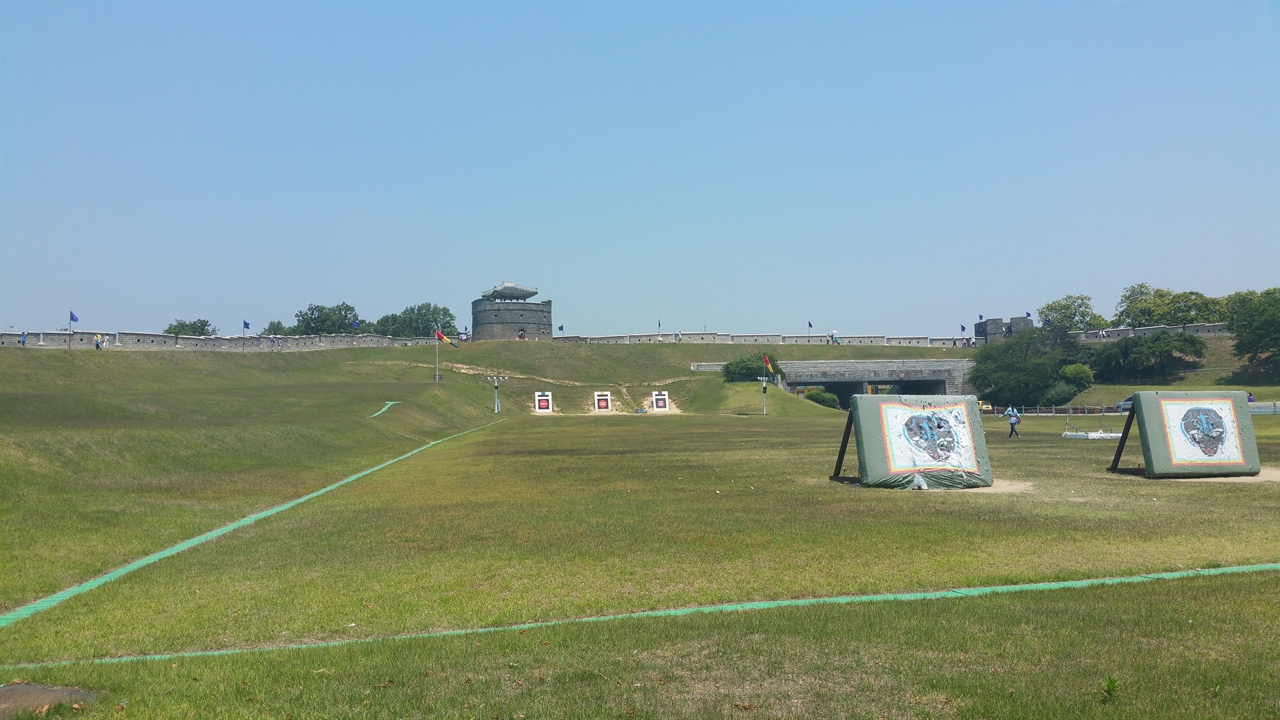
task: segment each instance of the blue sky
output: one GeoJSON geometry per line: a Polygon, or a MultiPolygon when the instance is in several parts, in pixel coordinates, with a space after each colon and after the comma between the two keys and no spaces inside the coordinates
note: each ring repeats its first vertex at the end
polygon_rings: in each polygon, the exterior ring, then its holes
{"type": "Polygon", "coordinates": [[[804,333],[809,320],[819,332],[949,335],[983,315],[1010,317],[1068,293],[1089,294],[1108,317],[1123,287],[1138,282],[1217,295],[1280,285],[1280,7],[1275,3],[0,3],[0,327],[60,328],[74,309],[81,329],[160,330],[173,318],[209,318],[225,332],[291,316],[310,303],[350,302],[369,320],[423,301],[447,305],[468,325],[470,300],[505,279],[537,287],[572,335],[682,330],[804,333]]]}

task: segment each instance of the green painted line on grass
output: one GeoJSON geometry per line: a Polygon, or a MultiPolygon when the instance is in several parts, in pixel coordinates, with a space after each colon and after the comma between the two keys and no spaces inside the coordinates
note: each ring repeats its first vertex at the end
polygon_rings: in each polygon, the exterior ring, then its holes
{"type": "Polygon", "coordinates": [[[635,619],[673,617],[692,615],[821,605],[952,599],[998,594],[1083,588],[1229,574],[1280,571],[1280,563],[1264,564],[1146,574],[1133,576],[953,589],[941,591],[747,602],[534,622],[504,626],[461,629],[281,646],[216,650],[0,665],[0,670],[34,669],[86,664],[106,664],[214,657],[253,653],[328,648],[378,642],[438,638],[535,629],[576,624],[635,619]]]}
{"type": "Polygon", "coordinates": [[[398,404],[402,401],[387,401],[384,407],[373,415],[369,416],[371,418],[376,417],[382,414],[394,404],[398,404]]]}
{"type": "Polygon", "coordinates": [[[103,575],[23,606],[0,616],[0,629],[22,619],[51,608],[69,599],[163,559],[209,541],[262,519],[284,511],[419,453],[440,443],[486,428],[504,420],[500,420],[431,442],[407,453],[291,501],[268,509],[156,552],[103,575]]]}

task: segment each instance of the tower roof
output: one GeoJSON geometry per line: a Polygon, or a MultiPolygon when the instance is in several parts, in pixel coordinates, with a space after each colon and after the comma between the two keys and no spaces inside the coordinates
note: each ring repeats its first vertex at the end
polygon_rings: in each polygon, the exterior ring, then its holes
{"type": "Polygon", "coordinates": [[[506,281],[491,289],[481,293],[481,298],[496,300],[525,300],[534,296],[538,293],[538,289],[522,286],[513,282],[506,281]]]}

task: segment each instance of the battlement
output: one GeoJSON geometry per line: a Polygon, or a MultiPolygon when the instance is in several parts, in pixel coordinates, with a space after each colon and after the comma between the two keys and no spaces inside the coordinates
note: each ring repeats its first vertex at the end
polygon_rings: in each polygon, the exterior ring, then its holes
{"type": "MultiPolygon", "coordinates": [[[[64,331],[38,332],[27,331],[25,348],[34,349],[93,350],[95,336],[102,336],[102,349],[112,351],[126,350],[137,351],[199,351],[266,352],[320,350],[356,347],[386,347],[432,345],[437,343],[436,338],[403,338],[370,334],[352,335],[258,336],[186,336],[147,332],[64,331]]],[[[22,347],[22,332],[0,332],[0,347],[22,347]]]]}

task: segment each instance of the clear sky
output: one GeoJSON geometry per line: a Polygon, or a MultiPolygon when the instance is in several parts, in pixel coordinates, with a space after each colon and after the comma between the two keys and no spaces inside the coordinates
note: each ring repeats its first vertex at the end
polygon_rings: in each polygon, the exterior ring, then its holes
{"type": "Polygon", "coordinates": [[[284,319],[310,304],[351,303],[368,320],[424,301],[446,305],[470,325],[469,302],[504,279],[539,288],[571,335],[675,330],[803,333],[811,320],[816,332],[951,335],[983,314],[1009,318],[1068,293],[1093,295],[1096,308],[1109,317],[1122,287],[1137,282],[1216,295],[1280,285],[1280,9],[1276,3],[152,3],[24,3],[0,2],[0,327],[39,330],[65,326],[69,309],[80,315],[79,329],[161,330],[173,319],[208,318],[227,333],[284,319]]]}

